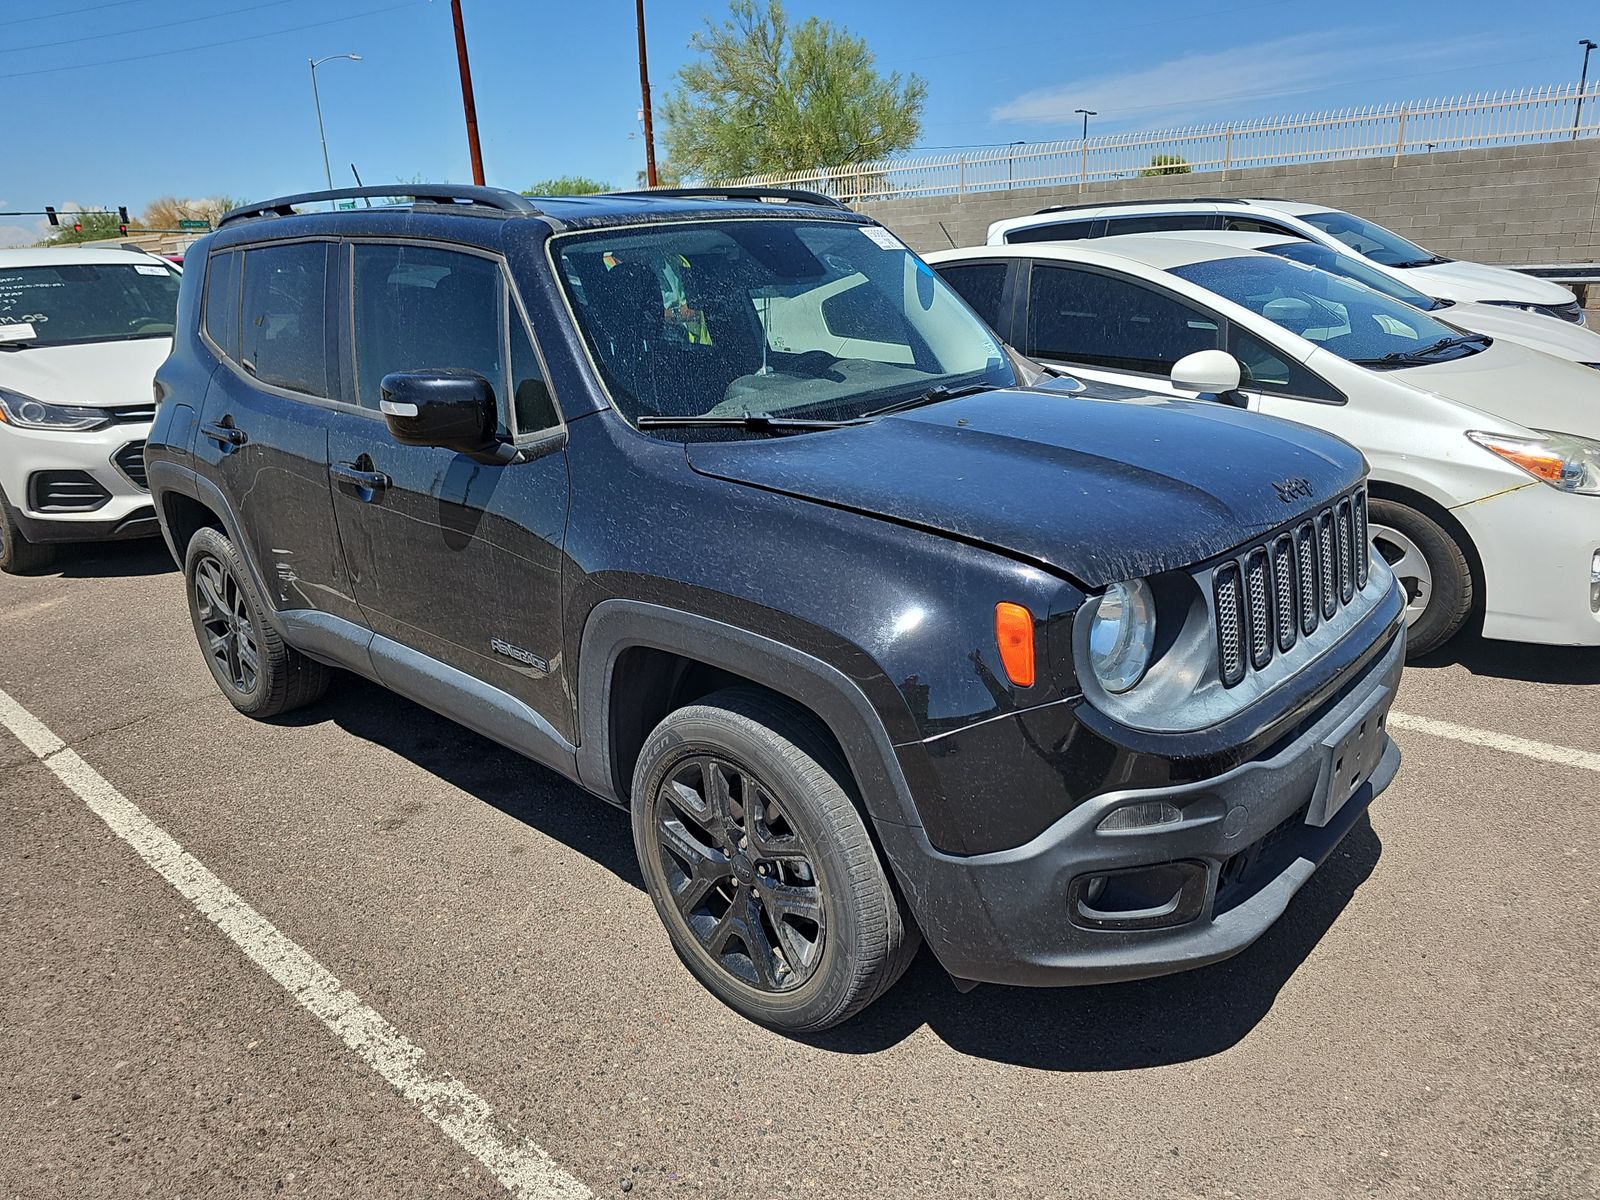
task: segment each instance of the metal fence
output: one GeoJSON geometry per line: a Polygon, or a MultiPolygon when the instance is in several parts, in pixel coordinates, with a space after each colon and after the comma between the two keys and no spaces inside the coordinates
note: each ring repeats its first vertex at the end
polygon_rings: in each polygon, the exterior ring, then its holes
{"type": "Polygon", "coordinates": [[[1581,91],[1577,84],[1343,110],[1047,143],[1022,143],[960,154],[898,158],[809,171],[767,174],[720,182],[726,185],[788,186],[819,190],[853,202],[924,196],[956,195],[1174,173],[1172,166],[1186,166],[1190,172],[1230,172],[1237,169],[1322,161],[1402,155],[1600,135],[1600,83],[1599,79],[1581,91]]]}

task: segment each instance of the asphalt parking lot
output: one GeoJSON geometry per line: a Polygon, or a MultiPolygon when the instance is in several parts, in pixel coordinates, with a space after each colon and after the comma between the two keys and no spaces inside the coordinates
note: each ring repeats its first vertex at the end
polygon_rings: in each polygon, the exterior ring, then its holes
{"type": "Polygon", "coordinates": [[[556,1196],[560,1195],[1141,1197],[1600,1196],[1600,950],[1595,935],[1600,826],[1600,654],[1465,641],[1407,674],[1394,723],[1407,760],[1396,783],[1266,938],[1231,962],[1166,980],[1080,991],[954,990],[925,954],[898,988],[850,1025],[802,1042],[772,1034],[728,1012],[677,964],[640,884],[625,818],[523,759],[367,683],[345,678],[325,701],[272,725],[238,717],[215,688],[193,643],[178,575],[157,543],[66,552],[49,575],[0,579],[0,790],[4,800],[0,1039],[4,1196],[556,1196]]]}

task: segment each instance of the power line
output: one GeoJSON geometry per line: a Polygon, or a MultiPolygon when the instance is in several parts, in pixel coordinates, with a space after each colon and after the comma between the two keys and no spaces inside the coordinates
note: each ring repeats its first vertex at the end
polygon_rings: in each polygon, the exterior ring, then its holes
{"type": "Polygon", "coordinates": [[[324,21],[304,24],[267,32],[160,51],[58,67],[37,69],[0,75],[0,80],[13,79],[126,63],[189,53],[273,37],[328,26],[362,18],[425,5],[430,0],[409,0],[409,2],[371,9],[324,21]]]}
{"type": "Polygon", "coordinates": [[[69,39],[12,47],[0,48],[0,55],[72,45],[109,38],[122,37],[249,12],[294,2],[294,0],[265,0],[265,2],[237,8],[127,29],[91,34],[69,39]]]}
{"type": "Polygon", "coordinates": [[[0,22],[0,28],[45,20],[49,20],[131,4],[145,2],[145,0],[106,0],[106,2],[52,13],[46,13],[0,22]]]}

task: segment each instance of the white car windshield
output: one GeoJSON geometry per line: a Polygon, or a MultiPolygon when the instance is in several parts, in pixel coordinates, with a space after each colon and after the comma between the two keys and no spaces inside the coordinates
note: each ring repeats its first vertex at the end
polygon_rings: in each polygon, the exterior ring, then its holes
{"type": "Polygon", "coordinates": [[[751,417],[770,420],[853,420],[937,390],[1011,386],[1016,376],[1000,342],[929,267],[881,228],[833,220],[729,220],[650,225],[559,238],[559,270],[577,320],[615,406],[632,422],[648,425],[751,417]]]}
{"type": "Polygon", "coordinates": [[[68,263],[10,268],[0,267],[0,326],[32,326],[33,335],[22,340],[0,333],[0,342],[22,342],[34,346],[52,346],[170,336],[174,330],[180,273],[152,260],[123,263],[68,263]]]}
{"type": "Polygon", "coordinates": [[[1433,311],[1450,306],[1450,302],[1436,299],[1417,291],[1391,276],[1352,256],[1342,254],[1318,242],[1296,240],[1262,248],[1264,252],[1320,269],[1361,284],[1401,302],[1426,311],[1433,311]]]}
{"type": "Polygon", "coordinates": [[[1389,230],[1348,213],[1330,210],[1302,214],[1299,218],[1373,261],[1390,267],[1407,268],[1430,265],[1449,261],[1431,253],[1389,230]]]}
{"type": "Polygon", "coordinates": [[[1173,268],[1171,272],[1270,320],[1281,327],[1360,365],[1394,368],[1416,366],[1474,354],[1489,343],[1482,335],[1465,334],[1410,306],[1361,285],[1320,270],[1271,256],[1252,255],[1201,262],[1173,268]]]}

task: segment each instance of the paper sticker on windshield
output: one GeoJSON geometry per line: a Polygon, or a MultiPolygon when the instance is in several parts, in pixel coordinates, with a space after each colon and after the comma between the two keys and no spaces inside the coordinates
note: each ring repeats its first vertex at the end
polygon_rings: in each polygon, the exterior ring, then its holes
{"type": "Polygon", "coordinates": [[[863,234],[881,248],[888,250],[904,250],[908,248],[888,230],[879,226],[863,226],[861,230],[863,234]]]}
{"type": "Polygon", "coordinates": [[[34,340],[37,335],[33,323],[22,322],[24,323],[0,323],[0,343],[34,340]]]}
{"type": "Polygon", "coordinates": [[[135,270],[142,275],[161,276],[165,276],[169,273],[166,267],[151,265],[143,265],[135,264],[135,270]]]}

